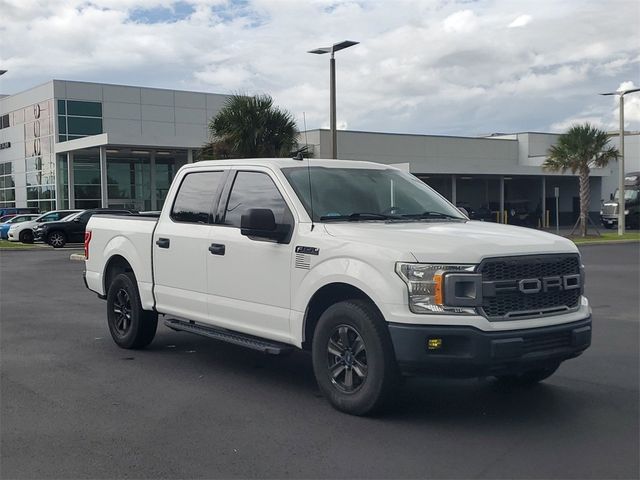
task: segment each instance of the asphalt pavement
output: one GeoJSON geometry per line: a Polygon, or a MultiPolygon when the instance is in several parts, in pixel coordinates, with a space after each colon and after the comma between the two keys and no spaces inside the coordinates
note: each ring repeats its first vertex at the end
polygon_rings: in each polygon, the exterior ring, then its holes
{"type": "Polygon", "coordinates": [[[504,390],[488,379],[447,381],[412,378],[398,394],[393,412],[374,418],[357,418],[334,411],[320,394],[314,380],[309,356],[300,352],[281,359],[185,333],[173,332],[162,325],[149,349],[142,351],[119,350],[110,338],[105,319],[106,304],[84,288],[81,278],[83,263],[68,260],[70,251],[0,251],[0,478],[524,478],[639,478],[639,248],[638,243],[582,247],[587,274],[587,290],[594,312],[593,346],[582,356],[564,363],[552,378],[529,390],[504,390]]]}

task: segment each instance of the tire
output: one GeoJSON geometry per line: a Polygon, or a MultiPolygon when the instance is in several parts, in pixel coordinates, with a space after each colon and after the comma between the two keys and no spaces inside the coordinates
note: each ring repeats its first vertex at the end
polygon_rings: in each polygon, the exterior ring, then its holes
{"type": "Polygon", "coordinates": [[[156,333],[158,316],[156,312],[142,310],[136,279],[132,272],[118,274],[108,287],[107,300],[107,319],[110,332],[114,341],[119,347],[127,349],[143,349],[151,343],[156,333]]]}
{"type": "Polygon", "coordinates": [[[34,236],[32,231],[30,230],[24,230],[26,231],[22,231],[19,235],[19,241],[23,243],[30,244],[34,243],[34,236]]]}
{"type": "Polygon", "coordinates": [[[47,236],[47,243],[55,248],[62,248],[67,242],[67,238],[65,233],[60,231],[52,231],[47,236]]]}
{"type": "Polygon", "coordinates": [[[560,364],[558,363],[549,367],[530,371],[515,375],[509,375],[497,376],[495,377],[499,384],[506,386],[512,386],[516,387],[521,386],[528,386],[536,384],[548,378],[556,372],[560,364]]]}
{"type": "Polygon", "coordinates": [[[361,300],[350,300],[337,303],[329,307],[319,318],[312,342],[312,355],[314,372],[320,390],[335,409],[354,415],[366,415],[379,411],[388,404],[392,393],[399,387],[399,374],[388,330],[383,318],[369,302],[361,300]]]}

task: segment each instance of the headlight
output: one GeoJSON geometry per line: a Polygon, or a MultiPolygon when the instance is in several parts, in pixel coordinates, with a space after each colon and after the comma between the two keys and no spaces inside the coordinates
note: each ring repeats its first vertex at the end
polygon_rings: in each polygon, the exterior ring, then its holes
{"type": "Polygon", "coordinates": [[[407,285],[409,297],[409,307],[412,312],[420,314],[475,314],[474,308],[457,306],[446,306],[444,300],[444,277],[447,272],[473,273],[475,265],[430,264],[404,263],[398,262],[396,266],[396,272],[407,285]]]}
{"type": "Polygon", "coordinates": [[[629,215],[629,211],[627,208],[624,212],[624,215],[629,215]]]}

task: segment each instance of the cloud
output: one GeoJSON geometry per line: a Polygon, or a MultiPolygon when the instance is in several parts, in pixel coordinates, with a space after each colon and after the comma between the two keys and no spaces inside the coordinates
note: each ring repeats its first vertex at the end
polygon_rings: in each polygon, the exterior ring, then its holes
{"type": "Polygon", "coordinates": [[[478,24],[478,20],[474,12],[470,10],[464,10],[455,13],[449,16],[442,22],[444,31],[451,33],[470,33],[477,29],[478,24]]]}
{"type": "MultiPolygon", "coordinates": [[[[242,92],[270,93],[282,107],[289,109],[301,124],[304,111],[309,129],[329,124],[329,55],[310,55],[306,51],[345,39],[360,41],[359,45],[336,53],[338,122],[355,130],[466,135],[481,132],[555,129],[574,118],[598,118],[602,125],[616,124],[616,99],[596,95],[637,77],[640,61],[637,48],[640,38],[635,21],[640,7],[635,0],[567,0],[562,3],[542,0],[475,2],[432,0],[307,0],[0,0],[1,67],[10,71],[0,78],[1,93],[13,93],[53,78],[70,79],[208,91],[220,93],[242,92]],[[535,12],[535,21],[523,12],[535,12]],[[619,11],[637,12],[622,16],[619,11]]],[[[640,93],[625,98],[627,128],[640,130],[640,93]]]]}
{"type": "Polygon", "coordinates": [[[532,21],[532,17],[529,15],[524,14],[526,15],[520,15],[513,20],[508,26],[508,28],[514,28],[526,26],[528,24],[532,21]]]}

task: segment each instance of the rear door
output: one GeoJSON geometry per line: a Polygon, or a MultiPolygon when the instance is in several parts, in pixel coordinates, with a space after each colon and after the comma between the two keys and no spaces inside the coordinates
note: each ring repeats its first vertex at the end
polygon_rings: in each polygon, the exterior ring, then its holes
{"type": "Polygon", "coordinates": [[[232,172],[228,183],[232,188],[226,188],[218,210],[220,223],[212,228],[210,239],[212,251],[207,253],[209,296],[209,312],[212,322],[219,326],[267,338],[284,341],[290,340],[289,316],[290,306],[290,276],[292,252],[292,242],[280,243],[271,240],[252,238],[241,235],[240,224],[242,215],[252,208],[268,208],[273,210],[277,224],[289,224],[292,233],[294,228],[292,210],[283,196],[278,186],[278,180],[265,168],[254,167],[232,172]]]}
{"type": "Polygon", "coordinates": [[[223,169],[213,170],[189,171],[182,177],[171,208],[162,212],[152,240],[154,276],[154,291],[157,311],[181,318],[203,322],[208,322],[207,283],[207,262],[213,218],[213,210],[217,203],[227,172],[223,169]]]}

